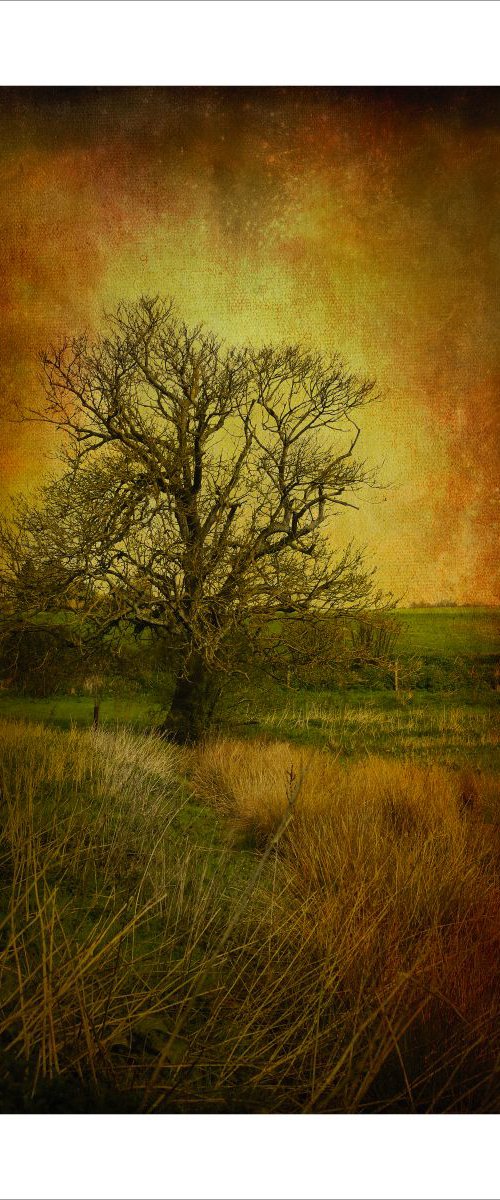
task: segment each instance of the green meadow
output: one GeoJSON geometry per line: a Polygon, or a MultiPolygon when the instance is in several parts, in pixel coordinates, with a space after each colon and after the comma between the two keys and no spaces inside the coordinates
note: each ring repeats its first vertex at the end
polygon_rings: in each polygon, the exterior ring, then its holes
{"type": "MultiPolygon", "coordinates": [[[[215,716],[215,732],[248,739],[256,737],[327,748],[346,757],[377,753],[394,757],[405,755],[427,759],[433,756],[450,765],[468,763],[495,768],[500,694],[500,611],[492,608],[430,608],[397,611],[401,630],[396,652],[400,670],[400,688],[395,693],[393,674],[383,667],[353,670],[338,687],[287,687],[269,678],[241,677],[225,682],[215,716]]],[[[64,729],[89,726],[93,719],[93,696],[90,690],[79,694],[59,694],[38,698],[17,694],[0,693],[0,718],[42,722],[64,729]]],[[[158,691],[147,686],[121,692],[119,687],[99,697],[99,722],[105,727],[127,727],[143,731],[152,728],[160,721],[161,709],[158,691]]]]}
{"type": "Polygon", "coordinates": [[[457,655],[474,656],[488,656],[500,653],[500,613],[498,609],[489,607],[459,607],[439,608],[415,608],[397,611],[402,624],[402,652],[450,658],[457,655]]]}

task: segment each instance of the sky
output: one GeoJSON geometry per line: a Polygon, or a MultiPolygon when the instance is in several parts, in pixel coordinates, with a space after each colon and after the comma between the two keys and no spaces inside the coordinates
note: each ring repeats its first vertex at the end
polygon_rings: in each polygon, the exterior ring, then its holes
{"type": "Polygon", "coordinates": [[[377,381],[380,400],[362,414],[362,454],[379,472],[380,487],[360,497],[360,509],[335,524],[340,544],[354,538],[378,570],[378,583],[406,602],[499,603],[500,597],[496,547],[499,498],[496,399],[498,376],[498,184],[500,105],[498,88],[0,88],[0,505],[7,508],[10,495],[36,487],[51,472],[57,439],[49,429],[19,419],[42,400],[37,354],[51,343],[85,330],[98,331],[105,311],[144,293],[171,296],[188,324],[202,321],[231,343],[298,341],[326,353],[338,352],[350,368],[377,381]]]}

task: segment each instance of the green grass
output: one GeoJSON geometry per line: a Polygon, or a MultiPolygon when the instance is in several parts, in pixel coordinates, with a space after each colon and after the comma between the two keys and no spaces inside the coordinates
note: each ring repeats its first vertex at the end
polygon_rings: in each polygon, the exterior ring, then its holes
{"type": "MultiPolygon", "coordinates": [[[[215,732],[246,739],[287,740],[298,745],[328,748],[346,758],[358,758],[375,753],[394,758],[405,756],[426,761],[433,759],[451,765],[467,763],[494,770],[498,768],[498,746],[500,697],[496,692],[477,700],[467,693],[446,697],[439,693],[415,692],[411,699],[383,690],[342,692],[288,690],[275,684],[265,688],[243,687],[226,694],[219,707],[215,732]]],[[[61,729],[88,728],[92,725],[93,707],[91,699],[62,696],[43,700],[2,696],[0,700],[0,718],[43,723],[61,729]]],[[[129,698],[103,698],[99,718],[103,728],[129,727],[142,732],[156,723],[161,712],[149,695],[129,698]]]]}
{"type": "MultiPolygon", "coordinates": [[[[92,725],[94,700],[89,696],[56,695],[44,698],[35,698],[23,695],[5,694],[0,696],[0,718],[42,722],[64,729],[70,728],[73,724],[79,727],[92,725]]],[[[101,699],[99,719],[104,725],[125,725],[143,729],[157,722],[160,711],[158,704],[152,696],[137,694],[130,696],[106,696],[101,699]]]]}
{"type": "Polygon", "coordinates": [[[500,654],[500,611],[496,608],[458,608],[429,608],[398,610],[397,615],[401,622],[402,630],[400,645],[401,655],[414,654],[425,657],[452,658],[459,656],[491,656],[500,654]]]}
{"type": "Polygon", "coordinates": [[[500,697],[495,693],[478,700],[466,693],[445,698],[438,693],[414,692],[412,698],[385,691],[333,692],[324,691],[286,690],[276,685],[265,692],[241,688],[239,696],[233,696],[222,705],[220,730],[247,739],[258,737],[274,740],[286,740],[304,746],[325,747],[345,758],[379,754],[393,758],[408,757],[426,761],[435,760],[452,766],[468,763],[494,770],[498,768],[498,746],[500,697]]]}
{"type": "MultiPolygon", "coordinates": [[[[218,732],[245,738],[285,739],[297,744],[329,747],[346,758],[375,753],[396,757],[404,755],[427,760],[433,757],[451,765],[467,762],[494,769],[498,762],[498,716],[500,693],[494,687],[495,656],[499,648],[499,610],[483,608],[401,610],[401,657],[418,661],[413,682],[409,674],[398,695],[390,688],[391,677],[376,667],[354,672],[341,689],[287,688],[270,679],[246,681],[241,677],[226,684],[216,716],[218,732]]],[[[57,695],[41,699],[5,694],[0,695],[0,717],[41,722],[64,729],[90,727],[93,719],[93,698],[89,695],[57,695]]],[[[137,693],[105,695],[100,701],[100,723],[105,728],[126,726],[141,731],[158,724],[161,710],[154,693],[137,693]]]]}
{"type": "MultiPolygon", "coordinates": [[[[498,769],[498,747],[500,695],[496,693],[475,698],[467,692],[446,697],[436,692],[414,692],[411,699],[384,690],[339,692],[286,689],[271,683],[265,689],[241,685],[224,696],[219,707],[216,732],[247,739],[286,740],[298,745],[328,748],[346,758],[359,758],[373,753],[395,758],[404,756],[426,761],[435,760],[452,766],[467,763],[493,770],[498,769]]],[[[1,696],[0,701],[0,718],[43,723],[61,729],[90,728],[93,716],[93,703],[90,698],[61,696],[44,700],[1,696]]],[[[143,731],[158,722],[160,711],[150,695],[117,698],[109,697],[101,701],[100,720],[104,728],[128,727],[143,731]]]]}

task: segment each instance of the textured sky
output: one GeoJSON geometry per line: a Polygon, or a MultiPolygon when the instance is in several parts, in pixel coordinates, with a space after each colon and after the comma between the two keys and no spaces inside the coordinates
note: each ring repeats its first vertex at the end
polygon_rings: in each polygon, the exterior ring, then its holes
{"type": "Polygon", "coordinates": [[[65,335],[98,328],[103,310],[145,292],[173,296],[188,323],[202,320],[231,342],[296,340],[326,351],[338,350],[352,368],[377,379],[381,400],[363,418],[364,457],[381,468],[382,489],[366,493],[359,510],[337,524],[339,541],[354,538],[378,567],[380,583],[408,601],[494,602],[499,599],[497,563],[498,470],[496,398],[498,379],[498,187],[500,96],[498,89],[222,89],[218,88],[0,89],[0,501],[40,482],[50,469],[54,440],[49,432],[15,419],[40,399],[37,352],[65,335]]]}

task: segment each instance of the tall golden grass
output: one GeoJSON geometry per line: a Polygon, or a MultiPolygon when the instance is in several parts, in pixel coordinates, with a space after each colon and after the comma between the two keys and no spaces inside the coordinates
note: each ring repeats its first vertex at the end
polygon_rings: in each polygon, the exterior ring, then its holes
{"type": "Polygon", "coordinates": [[[495,778],[483,775],[466,780],[460,772],[374,758],[343,766],[330,752],[300,751],[296,747],[220,740],[186,753],[154,738],[123,731],[58,732],[36,725],[0,724],[1,841],[0,846],[0,1033],[3,1110],[261,1111],[488,1111],[497,1107],[500,1048],[498,1029],[499,867],[495,778]]]}
{"type": "Polygon", "coordinates": [[[30,1095],[34,1098],[40,1081],[68,1075],[76,1089],[100,1082],[113,1089],[129,1086],[137,1066],[139,1045],[158,1018],[163,1033],[176,1023],[169,1015],[198,970],[196,958],[209,916],[211,885],[206,879],[206,866],[194,847],[174,844],[168,831],[186,803],[179,781],[182,766],[180,753],[156,740],[123,733],[62,733],[35,726],[4,724],[0,731],[2,816],[1,853],[2,910],[0,966],[0,1038],[4,1049],[28,1065],[30,1095]]]}
{"type": "MultiPolygon", "coordinates": [[[[337,1083],[342,1090],[341,1108],[356,1110],[369,1093],[379,1108],[389,1076],[400,1074],[409,1106],[432,1107],[447,1090],[451,1063],[457,1081],[481,1092],[488,1059],[492,1070],[497,1037],[500,931],[498,835],[498,787],[494,776],[370,757],[345,767],[329,752],[301,750],[286,744],[251,744],[223,740],[209,744],[198,753],[194,776],[197,792],[229,818],[235,836],[262,849],[274,834],[294,794],[294,814],[277,847],[279,889],[273,900],[276,919],[293,910],[298,960],[305,954],[308,962],[298,986],[296,1019],[304,1035],[304,1052],[313,1035],[312,1014],[316,1012],[315,1081],[311,1088],[310,1106],[327,1097],[334,1108],[338,1103],[337,1083]],[[339,1040],[330,1072],[318,1079],[320,1063],[324,1070],[332,1031],[327,1014],[331,1012],[339,1040]],[[476,1058],[474,1080],[469,1079],[467,1063],[473,1044],[476,1058]]],[[[291,1005],[282,995],[283,1010],[290,1016],[291,1005]]],[[[259,1007],[254,995],[247,1015],[259,1007]]],[[[494,1091],[493,1073],[487,1078],[494,1091]]]]}
{"type": "MultiPolygon", "coordinates": [[[[482,753],[493,755],[498,744],[498,723],[495,712],[458,704],[451,698],[436,706],[423,705],[411,691],[402,691],[394,699],[395,707],[386,707],[372,702],[365,705],[333,704],[327,699],[315,698],[292,699],[275,709],[263,703],[258,713],[259,727],[270,736],[298,735],[302,737],[320,734],[334,750],[340,746],[348,752],[376,754],[381,745],[400,754],[434,757],[438,755],[441,761],[482,753]]],[[[254,709],[246,708],[246,717],[256,716],[254,709]]]]}

